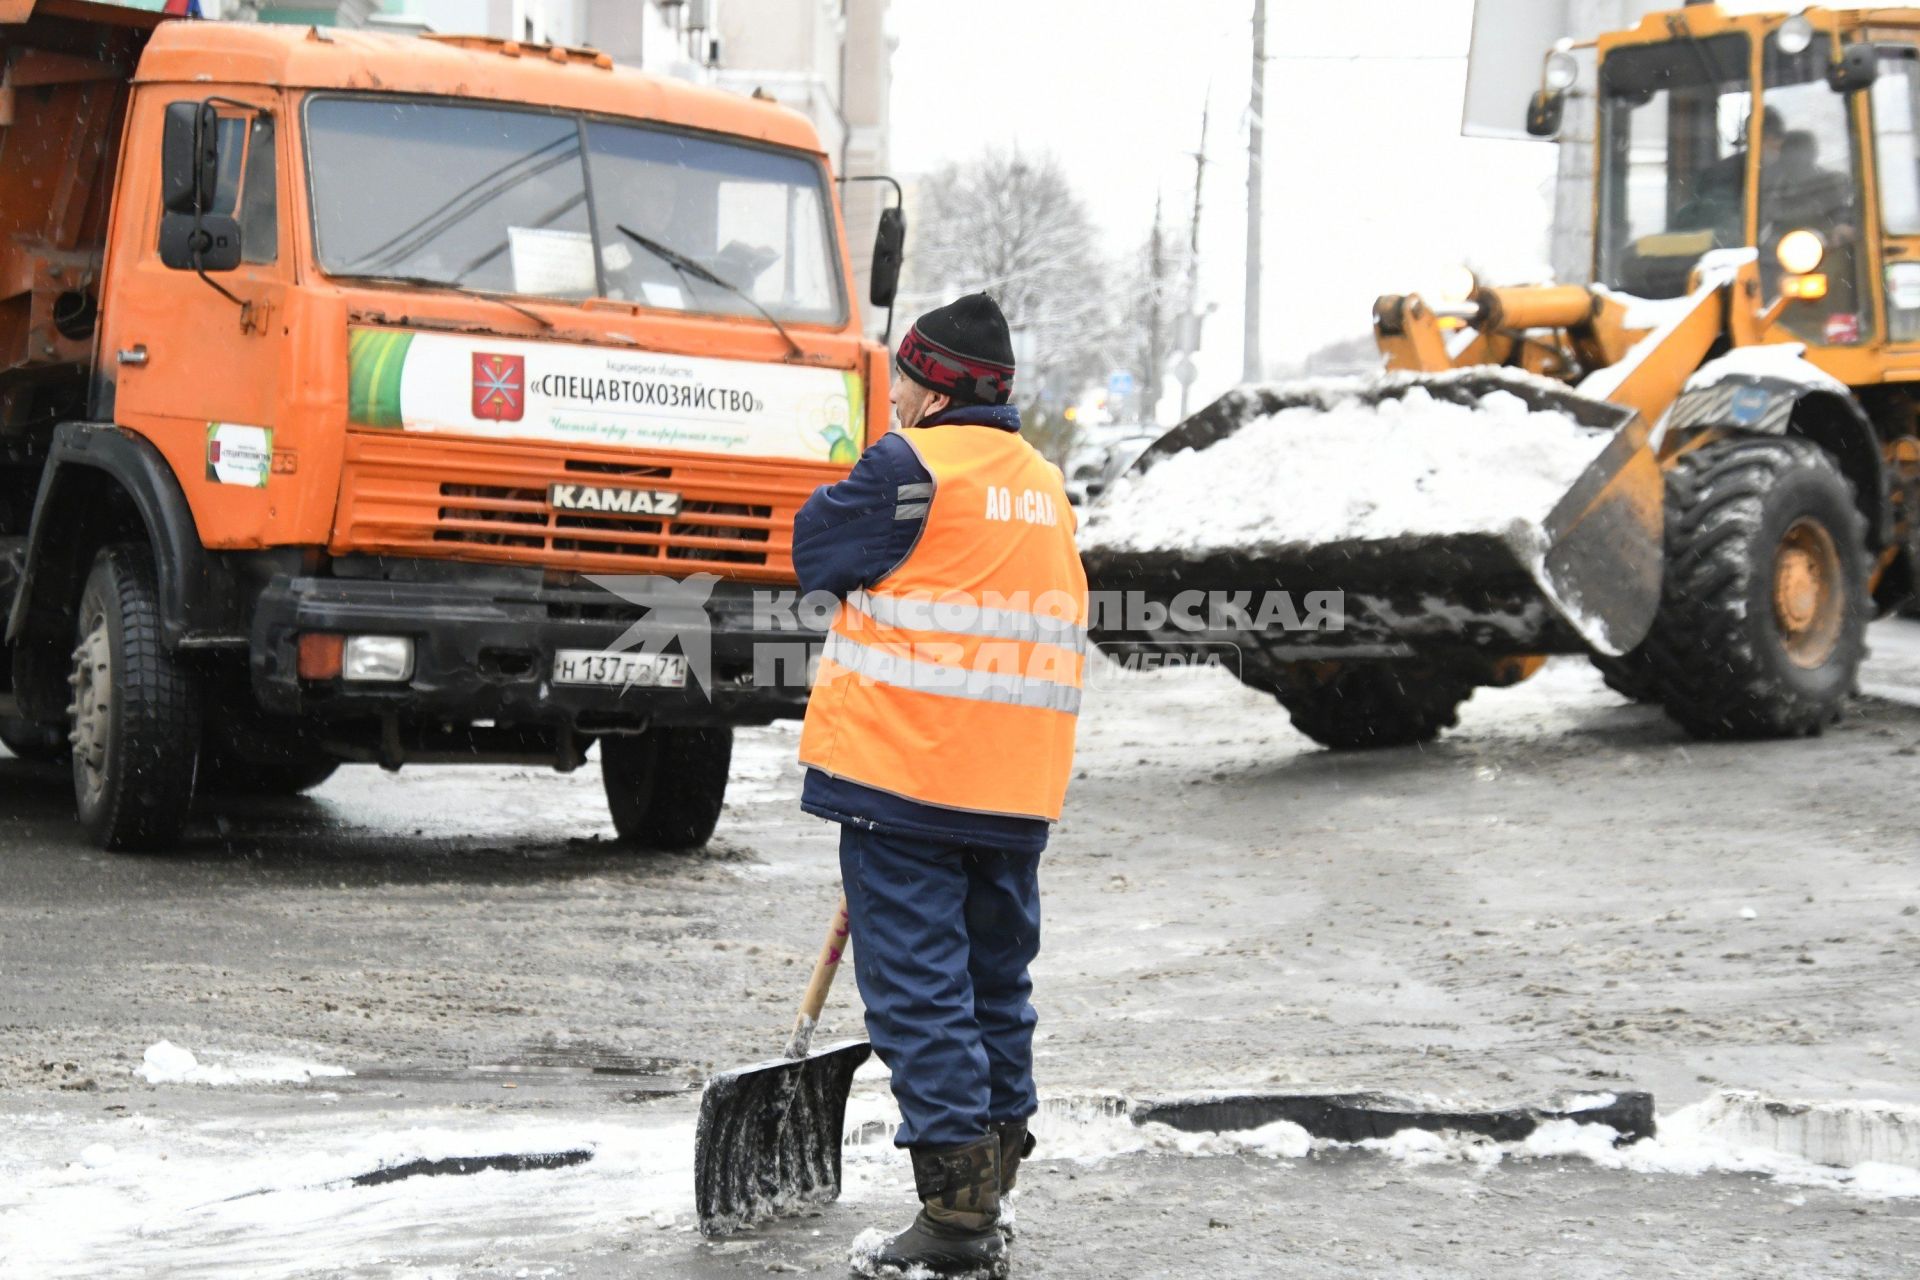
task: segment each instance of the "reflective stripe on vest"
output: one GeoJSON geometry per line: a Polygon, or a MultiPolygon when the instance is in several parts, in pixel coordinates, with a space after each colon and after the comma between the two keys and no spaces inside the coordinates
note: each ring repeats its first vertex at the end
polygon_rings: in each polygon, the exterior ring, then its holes
{"type": "Polygon", "coordinates": [[[857,590],[846,596],[846,604],[882,625],[912,631],[937,632],[1056,645],[1084,655],[1089,649],[1088,629],[1074,620],[1005,607],[929,596],[908,597],[857,590]]]}
{"type": "Polygon", "coordinates": [[[949,697],[1043,709],[1078,715],[1083,694],[1077,686],[1017,674],[941,664],[876,646],[863,645],[839,634],[830,634],[825,644],[822,656],[854,674],[884,684],[949,697]]]}
{"type": "Polygon", "coordinates": [[[1088,646],[1086,578],[1073,542],[1073,515],[1058,471],[1016,434],[972,425],[911,429],[902,433],[933,479],[903,486],[894,494],[896,518],[927,512],[919,538],[903,563],[878,584],[848,596],[833,619],[799,744],[801,762],[835,776],[930,805],[969,812],[1058,819],[1069,777],[1088,646]]]}

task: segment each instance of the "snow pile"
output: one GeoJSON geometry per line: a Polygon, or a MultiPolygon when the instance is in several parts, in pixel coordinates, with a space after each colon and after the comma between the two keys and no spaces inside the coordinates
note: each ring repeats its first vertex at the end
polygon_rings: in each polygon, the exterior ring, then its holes
{"type": "Polygon", "coordinates": [[[877,1262],[878,1254],[891,1237],[889,1231],[871,1226],[863,1230],[855,1239],[849,1249],[849,1265],[855,1274],[866,1276],[884,1275],[890,1280],[936,1280],[935,1273],[926,1267],[917,1265],[903,1271],[895,1267],[889,1267],[882,1271],[877,1262]]]}
{"type": "Polygon", "coordinates": [[[1805,359],[1805,343],[1777,343],[1737,348],[1705,364],[1689,378],[1685,389],[1689,391],[1703,389],[1733,378],[1769,378],[1783,380],[1844,395],[1851,395],[1846,385],[1805,359]]]}
{"type": "Polygon", "coordinates": [[[652,1236],[689,1235],[695,1231],[692,1161],[695,1125],[616,1115],[588,1122],[556,1122],[425,1108],[355,1116],[328,1109],[304,1110],[238,1124],[187,1122],[156,1115],[100,1119],[69,1113],[45,1130],[50,1144],[29,1144],[40,1118],[0,1117],[0,1273],[12,1275],[245,1275],[251,1280],[287,1280],[316,1274],[319,1258],[327,1275],[398,1274],[401,1258],[433,1275],[466,1273],[478,1241],[506,1248],[576,1232],[598,1238],[621,1236],[642,1249],[652,1236]],[[419,1176],[377,1185],[355,1186],[352,1179],[375,1170],[456,1157],[523,1155],[591,1149],[594,1157],[583,1165],[532,1172],[487,1171],[463,1176],[419,1176]]]}
{"type": "Polygon", "coordinates": [[[1294,407],[1252,421],[1207,449],[1182,451],[1120,481],[1089,514],[1082,546],[1126,551],[1175,550],[1202,552],[1258,545],[1281,546],[1466,533],[1505,533],[1538,525],[1606,446],[1612,433],[1582,426],[1562,412],[1532,412],[1521,398],[1505,390],[1490,392],[1471,407],[1438,399],[1417,386],[1400,398],[1373,403],[1328,397],[1328,407],[1294,407]]]}
{"type": "MultiPolygon", "coordinates": [[[[1506,1143],[1466,1131],[1405,1128],[1389,1136],[1350,1143],[1312,1137],[1304,1128],[1284,1120],[1243,1131],[1187,1132],[1161,1123],[1134,1124],[1126,1100],[1117,1096],[1044,1099],[1032,1126],[1037,1142],[1034,1160],[1064,1160],[1087,1166],[1137,1155],[1208,1157],[1250,1155],[1289,1160],[1345,1152],[1366,1152],[1412,1166],[1457,1165],[1476,1171],[1510,1161],[1577,1159],[1608,1169],[1653,1175],[1757,1174],[1785,1184],[1821,1188],[1869,1199],[1920,1198],[1920,1108],[1881,1103],[1786,1104],[1739,1091],[1726,1091],[1658,1119],[1658,1137],[1616,1146],[1621,1135],[1610,1126],[1561,1118],[1544,1121],[1524,1140],[1506,1143]]],[[[856,1096],[849,1108],[851,1137],[846,1152],[847,1199],[881,1199],[883,1188],[900,1177],[890,1135],[897,1113],[884,1096],[856,1096]]],[[[1616,1101],[1611,1093],[1577,1095],[1555,1105],[1563,1112],[1589,1111],[1616,1101]]],[[[1453,1105],[1444,1099],[1422,1099],[1427,1106],[1453,1105]]]]}
{"type": "Polygon", "coordinates": [[[270,1058],[234,1066],[220,1066],[201,1063],[191,1050],[164,1040],[147,1047],[141,1064],[133,1073],[150,1084],[196,1084],[220,1086],[242,1083],[304,1083],[316,1078],[349,1076],[351,1072],[343,1068],[283,1058],[270,1058]]]}

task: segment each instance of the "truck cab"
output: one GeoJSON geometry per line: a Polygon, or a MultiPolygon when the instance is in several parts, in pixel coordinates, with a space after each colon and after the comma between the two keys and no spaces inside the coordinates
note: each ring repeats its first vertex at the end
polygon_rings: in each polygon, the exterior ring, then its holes
{"type": "Polygon", "coordinates": [[[69,760],[82,822],[109,848],[162,848],[177,837],[192,793],[301,790],[345,762],[541,761],[571,770],[597,742],[616,828],[630,844],[659,848],[704,842],[720,812],[733,727],[801,714],[806,696],[807,621],[792,607],[791,526],[796,507],[887,428],[886,352],[863,336],[830,162],[805,117],[775,104],[628,71],[598,52],[500,41],[181,21],[75,0],[44,0],[0,34],[40,76],[0,118],[0,182],[39,194],[0,280],[41,342],[0,359],[0,439],[9,445],[0,535],[9,680],[5,737],[19,752],[69,760]]]}

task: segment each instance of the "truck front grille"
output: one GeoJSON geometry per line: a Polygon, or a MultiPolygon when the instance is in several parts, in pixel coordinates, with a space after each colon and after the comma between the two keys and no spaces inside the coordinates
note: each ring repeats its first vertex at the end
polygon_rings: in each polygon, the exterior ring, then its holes
{"type": "Polygon", "coordinates": [[[818,484],[836,479],[843,469],[760,460],[682,459],[641,461],[557,455],[547,446],[498,444],[353,431],[349,435],[334,550],[440,556],[540,564],[559,569],[629,571],[649,562],[678,574],[711,569],[733,577],[789,579],[793,513],[818,484]],[[602,482],[680,493],[681,509],[672,517],[554,510],[547,499],[552,482],[579,483],[583,472],[602,482]]]}

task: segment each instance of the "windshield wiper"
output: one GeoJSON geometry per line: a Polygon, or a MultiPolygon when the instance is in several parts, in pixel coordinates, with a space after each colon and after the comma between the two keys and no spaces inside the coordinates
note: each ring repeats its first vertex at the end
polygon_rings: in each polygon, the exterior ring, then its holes
{"type": "Polygon", "coordinates": [[[623,224],[615,224],[618,230],[637,244],[679,271],[732,292],[759,312],[780,334],[787,343],[794,358],[804,358],[805,353],[782,323],[744,289],[724,279],[702,264],[671,248],[638,233],[623,224]]]}
{"type": "Polygon", "coordinates": [[[552,321],[536,312],[504,296],[457,283],[421,276],[384,274],[365,275],[357,278],[404,284],[418,288],[441,289],[454,292],[463,296],[487,300],[512,309],[540,325],[544,330],[551,331],[557,328],[552,321]]]}

